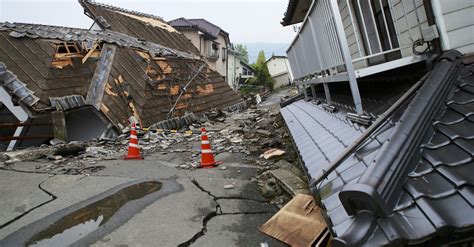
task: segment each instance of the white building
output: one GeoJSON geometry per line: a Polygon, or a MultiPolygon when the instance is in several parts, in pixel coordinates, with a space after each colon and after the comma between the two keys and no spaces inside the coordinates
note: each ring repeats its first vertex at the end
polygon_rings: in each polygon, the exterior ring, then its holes
{"type": "Polygon", "coordinates": [[[291,83],[293,79],[291,75],[291,72],[289,62],[286,56],[277,56],[273,55],[273,56],[269,58],[266,62],[266,65],[269,71],[269,72],[275,83],[274,86],[275,89],[284,86],[291,84],[291,83]]]}
{"type": "Polygon", "coordinates": [[[239,82],[239,76],[241,72],[240,57],[239,58],[240,53],[237,51],[233,49],[229,48],[228,55],[227,73],[228,77],[228,83],[231,88],[235,90],[238,88],[239,82]]]}

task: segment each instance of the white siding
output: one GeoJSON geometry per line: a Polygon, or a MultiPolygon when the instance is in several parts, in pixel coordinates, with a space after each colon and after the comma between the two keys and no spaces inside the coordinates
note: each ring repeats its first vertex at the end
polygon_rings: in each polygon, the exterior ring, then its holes
{"type": "Polygon", "coordinates": [[[288,85],[289,81],[291,81],[291,73],[287,73],[290,68],[287,67],[289,63],[287,58],[279,57],[271,57],[266,63],[268,69],[270,74],[275,81],[275,83],[274,88],[278,88],[282,86],[288,85]]]}
{"type": "Polygon", "coordinates": [[[449,47],[444,47],[447,49],[456,49],[463,53],[470,53],[474,52],[474,0],[438,0],[441,8],[441,12],[443,16],[444,27],[447,33],[447,38],[449,43],[449,47]]]}
{"type": "Polygon", "coordinates": [[[274,89],[276,89],[285,86],[289,85],[290,80],[289,77],[288,73],[285,73],[274,77],[272,77],[274,81],[274,89]]]}

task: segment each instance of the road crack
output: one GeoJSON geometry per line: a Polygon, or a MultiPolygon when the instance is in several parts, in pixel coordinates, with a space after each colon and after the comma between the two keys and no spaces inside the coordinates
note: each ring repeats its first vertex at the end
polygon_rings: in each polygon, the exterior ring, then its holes
{"type": "Polygon", "coordinates": [[[50,177],[47,178],[47,179],[43,181],[38,184],[38,188],[49,196],[52,197],[47,201],[42,203],[28,210],[12,219],[8,221],[1,225],[0,224],[0,229],[2,229],[15,222],[32,212],[32,211],[41,207],[57,199],[57,196],[43,188],[42,186],[50,177]]]}
{"type": "Polygon", "coordinates": [[[202,227],[199,232],[198,232],[190,239],[178,245],[178,247],[186,247],[191,245],[195,242],[200,238],[206,234],[207,230],[207,225],[209,221],[215,217],[219,216],[236,215],[250,215],[263,214],[274,213],[270,211],[250,212],[238,212],[226,213],[222,212],[222,208],[218,201],[221,200],[247,200],[262,203],[268,204],[268,202],[261,200],[256,199],[237,196],[222,197],[213,195],[211,192],[203,188],[196,180],[192,179],[191,181],[198,189],[212,197],[216,205],[215,211],[211,212],[204,217],[202,223],[202,227]]]}

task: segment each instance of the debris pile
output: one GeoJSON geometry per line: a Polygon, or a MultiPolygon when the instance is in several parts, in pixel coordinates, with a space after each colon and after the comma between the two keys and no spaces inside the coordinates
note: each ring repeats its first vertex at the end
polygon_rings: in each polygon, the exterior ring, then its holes
{"type": "MultiPolygon", "coordinates": [[[[216,111],[206,114],[195,116],[179,124],[178,119],[166,123],[162,122],[154,125],[150,128],[138,129],[138,144],[145,159],[158,159],[165,160],[164,156],[179,157],[179,162],[175,162],[177,169],[195,169],[199,167],[201,151],[200,144],[201,127],[205,127],[213,148],[213,153],[217,155],[223,153],[242,153],[242,162],[248,165],[257,166],[260,172],[254,179],[258,183],[263,195],[273,203],[281,206],[288,201],[297,193],[307,193],[306,186],[303,172],[296,166],[297,156],[278,110],[272,109],[258,109],[254,107],[241,112],[216,111]],[[182,129],[175,130],[163,129],[159,127],[168,127],[174,123],[182,129]]],[[[130,127],[124,127],[115,139],[97,139],[87,142],[75,142],[65,143],[54,139],[48,145],[11,152],[0,153],[0,163],[3,169],[20,169],[26,172],[60,174],[80,174],[87,175],[104,169],[100,162],[108,160],[120,160],[127,151],[130,135],[130,127]],[[15,165],[22,162],[21,166],[15,165]]],[[[219,168],[226,170],[225,164],[219,168]]],[[[223,189],[233,189],[229,186],[223,189]]]]}

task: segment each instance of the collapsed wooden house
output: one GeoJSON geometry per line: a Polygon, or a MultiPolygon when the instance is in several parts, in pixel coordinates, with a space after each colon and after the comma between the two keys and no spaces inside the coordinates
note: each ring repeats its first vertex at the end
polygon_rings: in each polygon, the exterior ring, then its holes
{"type": "Polygon", "coordinates": [[[56,135],[69,140],[85,140],[98,137],[114,127],[127,126],[129,118],[133,116],[145,127],[160,121],[183,115],[187,112],[201,113],[215,109],[228,108],[242,103],[240,96],[231,89],[220,74],[208,67],[203,59],[198,56],[198,51],[185,37],[159,18],[141,14],[132,16],[131,12],[119,11],[81,1],[89,17],[98,10],[102,10],[101,15],[94,17],[95,26],[100,25],[102,30],[88,30],[44,25],[0,23],[0,108],[0,149],[41,144],[56,135]],[[114,29],[105,18],[127,18],[129,27],[125,29],[114,29]],[[147,28],[146,32],[136,33],[139,28],[147,28]]]}

